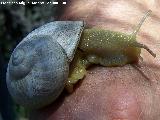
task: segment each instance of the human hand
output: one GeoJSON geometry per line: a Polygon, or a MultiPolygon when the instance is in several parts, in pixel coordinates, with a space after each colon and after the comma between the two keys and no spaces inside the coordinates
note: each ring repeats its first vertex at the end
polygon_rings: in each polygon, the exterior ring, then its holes
{"type": "Polygon", "coordinates": [[[31,119],[46,120],[112,120],[156,120],[160,119],[160,62],[160,44],[160,22],[160,15],[158,6],[160,6],[160,2],[156,1],[146,0],[111,0],[91,0],[93,1],[85,0],[71,0],[62,16],[61,15],[61,20],[84,20],[89,27],[100,27],[106,29],[128,33],[128,34],[132,32],[135,25],[137,25],[144,14],[147,10],[151,9],[152,13],[150,17],[145,21],[140,30],[136,40],[146,45],[152,50],[156,53],[157,57],[153,58],[149,53],[143,50],[141,55],[144,61],[141,61],[135,65],[126,65],[123,67],[109,67],[95,66],[89,69],[87,75],[84,79],[80,81],[79,85],[76,85],[76,90],[71,94],[67,96],[64,92],[54,103],[43,109],[35,111],[32,110],[31,119]]]}

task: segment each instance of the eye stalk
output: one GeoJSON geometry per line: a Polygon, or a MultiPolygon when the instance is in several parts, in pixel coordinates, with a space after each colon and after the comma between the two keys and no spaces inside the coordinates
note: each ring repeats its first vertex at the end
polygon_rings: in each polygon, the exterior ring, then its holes
{"type": "Polygon", "coordinates": [[[9,91],[15,102],[26,107],[34,109],[38,109],[50,104],[56,100],[65,87],[69,92],[73,92],[75,84],[87,74],[86,68],[93,64],[97,64],[108,67],[113,66],[122,66],[128,64],[137,62],[139,58],[141,50],[140,48],[146,49],[153,57],[157,56],[145,45],[141,44],[136,41],[136,36],[141,26],[147,17],[150,15],[151,11],[149,10],[144,16],[132,34],[130,35],[124,33],[108,30],[99,29],[99,28],[84,29],[84,21],[55,21],[44,25],[31,32],[30,34],[23,39],[15,49],[11,57],[8,65],[6,78],[7,82],[7,86],[9,91]]]}
{"type": "Polygon", "coordinates": [[[150,10],[148,10],[140,21],[139,23],[131,35],[134,36],[136,36],[140,29],[142,25],[147,18],[148,17],[149,17],[152,11],[150,10]]]}
{"type": "MultiPolygon", "coordinates": [[[[135,29],[131,35],[131,37],[136,36],[140,29],[142,25],[147,18],[148,17],[149,17],[152,11],[150,10],[148,10],[143,17],[135,29]]],[[[153,57],[156,57],[156,54],[152,51],[145,45],[137,42],[135,45],[135,47],[143,48],[149,52],[153,57]]]]}

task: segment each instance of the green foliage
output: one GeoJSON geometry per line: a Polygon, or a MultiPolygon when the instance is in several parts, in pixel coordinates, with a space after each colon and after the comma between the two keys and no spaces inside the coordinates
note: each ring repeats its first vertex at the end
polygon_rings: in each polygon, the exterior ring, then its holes
{"type": "Polygon", "coordinates": [[[29,110],[24,108],[24,107],[17,105],[16,104],[14,108],[16,113],[16,118],[19,120],[26,119],[27,120],[28,118],[28,116],[29,110]]]}

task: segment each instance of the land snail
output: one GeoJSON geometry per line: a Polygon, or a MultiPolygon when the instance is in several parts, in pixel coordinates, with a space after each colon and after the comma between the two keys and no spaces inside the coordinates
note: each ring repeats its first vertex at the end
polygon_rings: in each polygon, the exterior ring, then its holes
{"type": "Polygon", "coordinates": [[[19,104],[29,108],[36,109],[41,108],[51,103],[56,100],[65,87],[69,92],[73,92],[73,86],[77,81],[81,79],[85,76],[86,72],[86,68],[92,64],[99,64],[103,66],[122,66],[129,63],[133,63],[138,61],[141,52],[141,48],[145,49],[154,57],[156,56],[147,46],[136,41],[136,36],[142,24],[151,12],[149,9],[143,17],[140,22],[135,29],[133,33],[129,35],[124,33],[107,30],[103,30],[98,28],[93,28],[85,29],[84,27],[85,23],[82,21],[55,21],[44,25],[38,28],[33,31],[19,43],[12,53],[8,66],[7,73],[7,86],[10,93],[14,100],[19,104]]]}

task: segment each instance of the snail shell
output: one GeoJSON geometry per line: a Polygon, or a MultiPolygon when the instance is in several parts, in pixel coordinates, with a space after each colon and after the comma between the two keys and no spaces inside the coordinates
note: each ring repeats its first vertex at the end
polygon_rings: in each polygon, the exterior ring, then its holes
{"type": "Polygon", "coordinates": [[[34,109],[40,108],[49,104],[52,102],[60,95],[64,88],[66,80],[67,80],[69,71],[69,64],[72,60],[74,56],[75,51],[79,43],[80,38],[82,30],[84,25],[83,21],[57,21],[46,24],[32,32],[20,42],[14,50],[12,54],[8,65],[7,72],[6,77],[7,75],[7,86],[9,91],[15,102],[26,107],[34,109]]]}

